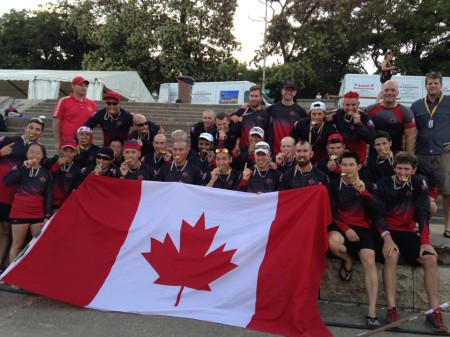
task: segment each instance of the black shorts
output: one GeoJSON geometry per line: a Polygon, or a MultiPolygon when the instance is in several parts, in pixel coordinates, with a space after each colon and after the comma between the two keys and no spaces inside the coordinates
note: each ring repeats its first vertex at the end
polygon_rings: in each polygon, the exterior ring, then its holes
{"type": "Polygon", "coordinates": [[[43,222],[44,218],[15,218],[11,219],[11,225],[29,224],[31,225],[43,222]]]}
{"type": "Polygon", "coordinates": [[[336,231],[340,233],[344,237],[345,241],[345,245],[349,254],[354,257],[356,257],[358,253],[361,249],[370,249],[376,251],[374,239],[374,233],[372,229],[362,227],[353,225],[347,225],[354,230],[360,239],[360,241],[354,242],[349,241],[346,235],[339,228],[334,222],[328,226],[328,232],[332,231],[336,231]]]}
{"type": "Polygon", "coordinates": [[[417,233],[413,232],[400,231],[390,230],[391,237],[396,245],[398,246],[400,255],[407,264],[411,266],[418,266],[421,264],[416,260],[419,258],[420,248],[421,243],[420,242],[420,237],[417,233]]]}
{"type": "Polygon", "coordinates": [[[0,203],[0,222],[10,222],[9,214],[10,214],[11,209],[11,205],[6,204],[2,203],[0,203]]]}

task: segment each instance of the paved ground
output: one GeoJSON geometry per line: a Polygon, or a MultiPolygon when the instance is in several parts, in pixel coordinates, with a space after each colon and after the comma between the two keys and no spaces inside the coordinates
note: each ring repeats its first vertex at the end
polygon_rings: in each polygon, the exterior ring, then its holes
{"type": "MultiPolygon", "coordinates": [[[[79,337],[83,336],[108,337],[137,337],[141,336],[152,337],[231,337],[266,337],[274,335],[252,331],[224,325],[194,320],[175,318],[163,316],[151,316],[110,312],[104,312],[80,308],[34,295],[12,292],[8,285],[0,285],[0,337],[33,337],[62,336],[79,337]]],[[[365,308],[339,303],[327,303],[323,302],[319,304],[322,317],[335,337],[354,336],[366,331],[362,324],[365,313],[365,308]]],[[[385,332],[375,335],[382,337],[396,337],[417,335],[425,336],[429,333],[423,323],[423,319],[419,319],[404,327],[402,332],[385,332]]],[[[402,317],[409,317],[415,313],[402,313],[402,317]]],[[[445,314],[445,321],[450,323],[450,315],[445,314]]],[[[381,308],[379,312],[380,320],[384,312],[381,308]]]]}

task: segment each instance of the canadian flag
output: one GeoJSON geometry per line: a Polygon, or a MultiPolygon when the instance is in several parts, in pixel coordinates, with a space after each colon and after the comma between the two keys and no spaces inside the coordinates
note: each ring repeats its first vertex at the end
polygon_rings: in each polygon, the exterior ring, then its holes
{"type": "Polygon", "coordinates": [[[46,225],[41,234],[7,270],[2,276],[3,281],[45,296],[77,305],[102,310],[173,316],[210,321],[289,336],[332,336],[319,316],[317,301],[320,284],[325,265],[327,242],[326,226],[332,220],[326,187],[320,186],[260,195],[175,183],[146,182],[90,176],[46,225]]]}

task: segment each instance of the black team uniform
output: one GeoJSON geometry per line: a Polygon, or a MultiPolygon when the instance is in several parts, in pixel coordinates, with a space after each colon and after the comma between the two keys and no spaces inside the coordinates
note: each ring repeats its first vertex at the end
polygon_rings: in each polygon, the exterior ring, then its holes
{"type": "MultiPolygon", "coordinates": [[[[293,167],[297,164],[297,159],[296,161],[295,154],[290,162],[284,160],[284,158],[281,164],[282,165],[278,165],[277,170],[278,171],[281,173],[283,173],[287,171],[289,169],[293,167]]],[[[273,161],[275,162],[275,158],[273,161]]]]}
{"type": "MultiPolygon", "coordinates": [[[[228,174],[219,174],[218,178],[215,182],[212,187],[217,188],[229,190],[237,190],[242,177],[242,173],[241,172],[234,169],[230,169],[228,174]]],[[[211,172],[209,172],[205,174],[204,179],[204,183],[207,184],[211,179],[211,172]]]]}
{"type": "Polygon", "coordinates": [[[150,121],[147,121],[148,128],[148,132],[146,137],[139,134],[137,130],[135,130],[128,135],[128,140],[141,140],[143,145],[142,144],[141,151],[141,157],[143,157],[148,154],[153,152],[154,151],[153,144],[153,140],[155,136],[158,132],[160,128],[160,126],[150,121]]]}
{"type": "Polygon", "coordinates": [[[371,225],[371,218],[379,211],[380,203],[376,195],[374,183],[365,182],[365,189],[361,194],[351,185],[347,185],[341,177],[339,177],[330,182],[330,197],[332,212],[333,223],[328,227],[328,231],[339,231],[345,239],[345,244],[348,249],[350,254],[354,256],[362,249],[369,249],[376,250],[375,242],[373,238],[373,233],[371,225]],[[345,234],[349,229],[353,229],[361,240],[357,242],[350,242],[345,234]]]}
{"type": "Polygon", "coordinates": [[[144,156],[140,161],[152,167],[155,171],[156,172],[158,172],[159,169],[166,164],[170,164],[171,162],[172,161],[165,162],[164,157],[162,154],[159,156],[157,156],[154,152],[144,156]]]}
{"type": "MultiPolygon", "coordinates": [[[[388,157],[384,159],[379,158],[378,154],[374,154],[369,156],[366,162],[361,171],[361,174],[364,179],[369,181],[375,183],[384,178],[393,176],[395,173],[393,165],[393,157],[388,157]]],[[[438,169],[433,166],[427,162],[422,160],[418,159],[418,164],[416,174],[423,176],[427,181],[429,187],[430,193],[429,195],[435,199],[438,197],[437,184],[439,178],[439,174],[438,169]]]]}
{"type": "Polygon", "coordinates": [[[134,180],[147,180],[151,181],[155,180],[156,170],[155,172],[154,168],[149,165],[145,163],[141,162],[141,164],[139,168],[135,169],[131,169],[129,168],[127,173],[124,177],[120,172],[120,168],[119,171],[120,178],[134,180]]]}
{"type": "Polygon", "coordinates": [[[207,155],[203,158],[199,155],[201,154],[197,154],[197,155],[190,160],[190,161],[192,164],[200,169],[202,175],[203,175],[208,172],[211,172],[214,167],[215,161],[210,162],[208,157],[207,155]]]}
{"type": "Polygon", "coordinates": [[[242,121],[239,123],[241,130],[239,148],[240,146],[241,151],[247,149],[249,145],[249,133],[252,127],[256,126],[262,128],[265,132],[265,141],[271,144],[271,140],[266,136],[270,118],[268,112],[260,108],[258,110],[254,110],[249,107],[245,109],[241,108],[232,114],[242,118],[242,121]]]}
{"type": "Polygon", "coordinates": [[[317,162],[315,166],[329,177],[330,181],[331,181],[339,177],[341,177],[340,176],[342,172],[339,166],[338,162],[336,162],[336,168],[332,171],[329,170],[327,166],[328,161],[330,160],[330,156],[328,155],[324,157],[317,162]]]}
{"type": "Polygon", "coordinates": [[[322,184],[329,190],[329,181],[328,176],[317,168],[313,167],[308,173],[302,173],[298,167],[298,164],[288,170],[281,176],[279,186],[279,190],[287,190],[306,187],[322,184]]]}
{"type": "Polygon", "coordinates": [[[177,167],[175,162],[162,166],[157,173],[155,179],[156,181],[169,182],[180,182],[190,184],[199,185],[203,185],[202,175],[199,168],[186,161],[185,166],[177,167]]]}
{"type": "Polygon", "coordinates": [[[217,127],[214,125],[212,130],[208,131],[205,130],[203,122],[198,122],[191,127],[190,133],[191,149],[195,150],[197,152],[199,151],[198,144],[198,139],[201,133],[208,133],[214,136],[214,135],[217,131],[217,127]]]}
{"type": "MultiPolygon", "coordinates": [[[[33,220],[28,222],[33,222],[37,223],[42,221],[46,217],[50,216],[52,207],[52,186],[51,175],[45,168],[41,167],[37,169],[30,169],[24,166],[19,167],[15,166],[3,180],[6,186],[16,185],[17,191],[15,195],[11,209],[10,218],[14,224],[14,219],[22,219],[33,220]]],[[[18,223],[25,223],[23,221],[18,223]]]]}
{"type": "Polygon", "coordinates": [[[304,108],[295,103],[289,106],[283,105],[280,101],[268,107],[266,110],[269,114],[270,118],[269,123],[269,129],[268,133],[272,135],[273,142],[272,151],[274,155],[278,154],[280,151],[280,147],[282,138],[289,136],[292,129],[294,125],[299,119],[308,117],[304,108]]]}
{"type": "MultiPolygon", "coordinates": [[[[88,175],[94,172],[96,165],[92,165],[94,166],[90,166],[82,168],[81,171],[78,182],[77,181],[76,186],[80,186],[82,182],[86,179],[88,175]]],[[[120,177],[120,172],[118,167],[112,164],[111,168],[108,169],[102,172],[101,176],[107,177],[118,178],[120,177]]]]}
{"type": "Polygon", "coordinates": [[[323,157],[327,156],[327,151],[326,147],[328,138],[331,134],[337,133],[336,129],[333,124],[327,122],[323,122],[322,126],[316,130],[311,127],[310,120],[309,118],[303,118],[296,122],[290,134],[291,137],[295,139],[295,143],[302,141],[308,141],[311,145],[314,152],[311,161],[313,165],[323,157]]]}
{"type": "Polygon", "coordinates": [[[239,187],[239,191],[253,193],[266,193],[271,192],[278,191],[278,187],[281,175],[283,175],[279,171],[271,169],[270,168],[263,172],[259,171],[259,169],[255,166],[251,175],[248,180],[241,180],[239,187]]]}
{"type": "Polygon", "coordinates": [[[96,155],[99,149],[99,147],[95,145],[91,144],[86,147],[81,147],[79,144],[77,149],[78,153],[74,160],[74,161],[78,166],[82,168],[84,167],[88,167],[96,164],[96,155]]]}
{"type": "Polygon", "coordinates": [[[77,183],[81,174],[81,168],[75,163],[68,165],[61,165],[57,160],[52,166],[49,171],[52,176],[52,191],[53,197],[52,206],[52,210],[59,209],[72,191],[77,188],[77,183]]]}
{"type": "Polygon", "coordinates": [[[230,154],[234,148],[235,148],[237,139],[240,137],[241,133],[241,129],[239,124],[237,123],[230,122],[228,131],[226,134],[225,139],[221,140],[219,140],[219,133],[218,129],[213,135],[214,141],[214,149],[221,148],[226,148],[229,150],[230,154]]]}
{"type": "Polygon", "coordinates": [[[333,122],[339,134],[341,134],[344,139],[346,150],[357,153],[363,165],[366,159],[367,144],[372,144],[376,133],[375,127],[373,122],[366,113],[360,111],[361,123],[355,124],[352,117],[348,118],[343,109],[337,109],[333,115],[333,122]]]}
{"type": "Polygon", "coordinates": [[[117,137],[121,138],[122,140],[126,140],[129,134],[130,129],[133,125],[133,114],[121,108],[119,110],[118,116],[112,117],[105,108],[99,110],[90,117],[83,125],[92,128],[93,130],[96,125],[100,125],[103,131],[103,146],[109,146],[112,138],[117,137]]]}
{"type": "Polygon", "coordinates": [[[410,265],[415,266],[420,265],[416,259],[419,257],[419,248],[421,244],[430,244],[429,231],[430,207],[428,184],[420,176],[413,175],[409,182],[400,184],[395,183],[395,176],[386,177],[377,182],[378,193],[381,203],[381,211],[377,217],[376,222],[379,232],[389,231],[392,238],[395,243],[399,248],[400,254],[410,265]],[[416,235],[416,222],[418,223],[420,237],[416,235]]]}

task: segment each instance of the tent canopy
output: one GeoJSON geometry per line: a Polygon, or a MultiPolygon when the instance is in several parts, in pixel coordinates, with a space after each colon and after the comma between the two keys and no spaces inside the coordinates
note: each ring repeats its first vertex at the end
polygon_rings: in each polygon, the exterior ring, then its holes
{"type": "Polygon", "coordinates": [[[87,93],[87,97],[94,100],[102,100],[104,91],[111,90],[118,92],[121,96],[130,101],[139,102],[156,102],[153,98],[136,71],[75,71],[53,70],[4,70],[0,69],[0,96],[7,96],[19,98],[36,99],[56,99],[65,96],[71,92],[71,79],[77,76],[81,76],[90,81],[90,83],[87,93]]]}

